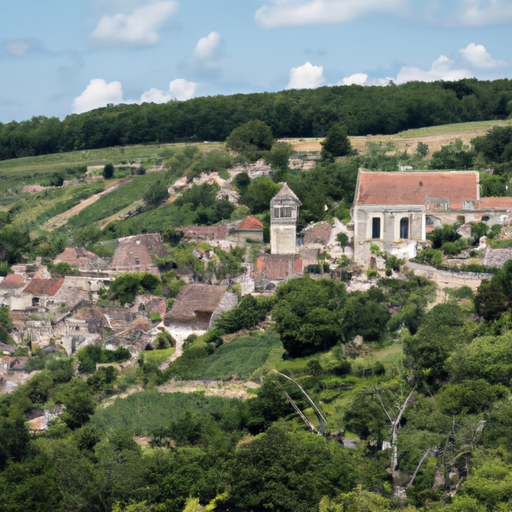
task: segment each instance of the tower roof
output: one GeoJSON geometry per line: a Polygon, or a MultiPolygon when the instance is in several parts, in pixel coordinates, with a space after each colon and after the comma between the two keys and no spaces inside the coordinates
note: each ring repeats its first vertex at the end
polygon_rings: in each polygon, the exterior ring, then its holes
{"type": "Polygon", "coordinates": [[[302,203],[293,191],[289,187],[286,182],[282,186],[281,190],[272,198],[271,204],[274,204],[274,202],[280,203],[287,202],[293,202],[297,205],[300,206],[302,203]]]}

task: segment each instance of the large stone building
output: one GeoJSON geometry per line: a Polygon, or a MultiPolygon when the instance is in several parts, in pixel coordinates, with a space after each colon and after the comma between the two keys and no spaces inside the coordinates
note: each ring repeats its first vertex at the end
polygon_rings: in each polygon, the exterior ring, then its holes
{"type": "Polygon", "coordinates": [[[296,227],[299,211],[299,207],[302,203],[285,182],[281,189],[271,201],[271,227],[270,231],[271,245],[271,254],[276,255],[291,255],[296,253],[296,227]]]}
{"type": "Polygon", "coordinates": [[[474,222],[482,221],[490,224],[507,224],[512,218],[512,197],[500,198],[480,198],[479,174],[475,171],[427,172],[372,172],[359,170],[352,216],[354,223],[354,248],[356,261],[363,263],[368,261],[372,244],[377,246],[386,253],[408,258],[415,257],[418,243],[425,241],[427,234],[435,228],[447,224],[474,222]]]}

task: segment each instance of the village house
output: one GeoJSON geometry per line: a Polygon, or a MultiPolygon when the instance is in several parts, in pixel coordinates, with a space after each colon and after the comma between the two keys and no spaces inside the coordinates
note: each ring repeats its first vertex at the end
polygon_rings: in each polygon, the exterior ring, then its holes
{"type": "Polygon", "coordinates": [[[54,265],[61,263],[66,263],[73,267],[75,267],[82,271],[92,271],[106,267],[106,263],[102,258],[91,252],[79,247],[67,248],[53,260],[54,265]]]}
{"type": "Polygon", "coordinates": [[[249,216],[229,233],[229,238],[241,244],[245,244],[247,241],[263,243],[263,234],[264,226],[262,222],[252,216],[249,216]]]}
{"type": "Polygon", "coordinates": [[[165,324],[170,332],[177,331],[204,332],[211,328],[213,324],[220,314],[233,308],[238,304],[238,297],[236,293],[227,291],[227,287],[201,284],[191,284],[183,287],[176,297],[172,308],[165,316],[165,324]]]}
{"type": "Polygon", "coordinates": [[[415,256],[419,244],[426,241],[427,234],[435,228],[447,224],[475,222],[485,222],[490,225],[508,223],[512,218],[512,198],[480,198],[479,174],[475,171],[431,172],[370,172],[359,169],[352,215],[354,222],[354,244],[355,260],[360,263],[367,263],[371,253],[371,246],[375,245],[382,251],[404,258],[411,258],[415,256]]]}
{"type": "Polygon", "coordinates": [[[152,257],[166,257],[168,254],[159,233],[146,234],[136,235],[124,238],[118,240],[119,244],[115,252],[111,262],[111,269],[119,273],[128,272],[150,272],[159,275],[158,267],[153,263],[152,257]]]}

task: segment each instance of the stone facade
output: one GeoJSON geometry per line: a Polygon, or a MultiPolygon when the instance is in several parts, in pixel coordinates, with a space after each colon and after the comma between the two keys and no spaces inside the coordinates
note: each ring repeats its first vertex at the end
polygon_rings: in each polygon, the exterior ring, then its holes
{"type": "Polygon", "coordinates": [[[502,224],[509,222],[512,217],[512,198],[480,198],[479,173],[474,171],[444,172],[406,172],[388,173],[364,171],[360,168],[357,183],[352,216],[354,223],[354,255],[357,262],[367,263],[371,255],[371,245],[377,246],[381,251],[407,259],[415,256],[418,246],[425,241],[428,233],[444,224],[475,222],[485,222],[490,225],[497,223],[502,224]]]}

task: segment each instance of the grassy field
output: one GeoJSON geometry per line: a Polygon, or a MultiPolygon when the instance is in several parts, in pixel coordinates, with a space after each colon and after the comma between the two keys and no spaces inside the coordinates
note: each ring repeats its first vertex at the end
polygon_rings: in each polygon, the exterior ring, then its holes
{"type": "Polygon", "coordinates": [[[193,371],[187,377],[190,379],[228,379],[234,375],[240,378],[247,378],[257,369],[264,365],[269,356],[272,347],[276,345],[280,345],[278,334],[262,334],[239,338],[218,348],[211,356],[207,358],[193,371]]]}
{"type": "MultiPolygon", "coordinates": [[[[137,146],[117,147],[61,153],[0,161],[0,191],[12,189],[20,190],[24,186],[30,184],[37,184],[46,177],[58,172],[63,172],[68,168],[80,165],[90,166],[111,163],[117,164],[123,162],[138,161],[148,159],[161,159],[166,150],[182,147],[186,144],[155,144],[137,146]]],[[[217,149],[224,144],[196,144],[203,151],[217,149]]]]}
{"type": "Polygon", "coordinates": [[[139,436],[149,435],[158,427],[167,426],[170,422],[178,420],[187,411],[200,414],[213,413],[236,408],[241,401],[237,399],[229,399],[217,397],[206,396],[202,393],[176,393],[162,394],[155,391],[148,391],[135,393],[123,399],[119,398],[115,400],[113,404],[97,411],[91,419],[92,423],[102,430],[122,429],[139,436]]]}
{"type": "Polygon", "coordinates": [[[103,190],[105,182],[95,182],[97,183],[84,184],[73,187],[66,187],[55,189],[46,190],[33,195],[27,194],[21,194],[14,204],[8,206],[15,215],[13,224],[24,227],[31,231],[38,228],[50,219],[64,212],[77,205],[83,200],[103,190]]]}
{"type": "Polygon", "coordinates": [[[170,357],[174,354],[176,348],[170,347],[172,348],[141,352],[145,360],[154,362],[160,364],[166,361],[170,357]]]}
{"type": "Polygon", "coordinates": [[[425,128],[409,130],[404,131],[397,134],[398,137],[414,137],[431,136],[449,133],[456,133],[480,131],[486,131],[495,126],[512,126],[512,119],[508,119],[506,120],[500,120],[482,121],[462,123],[434,126],[425,128]]]}
{"type": "Polygon", "coordinates": [[[83,210],[77,215],[68,220],[68,226],[72,228],[81,228],[92,224],[110,216],[128,207],[137,201],[142,199],[147,186],[152,184],[163,177],[164,172],[156,172],[141,176],[135,176],[133,181],[122,186],[118,189],[105,195],[93,204],[83,210]]]}

